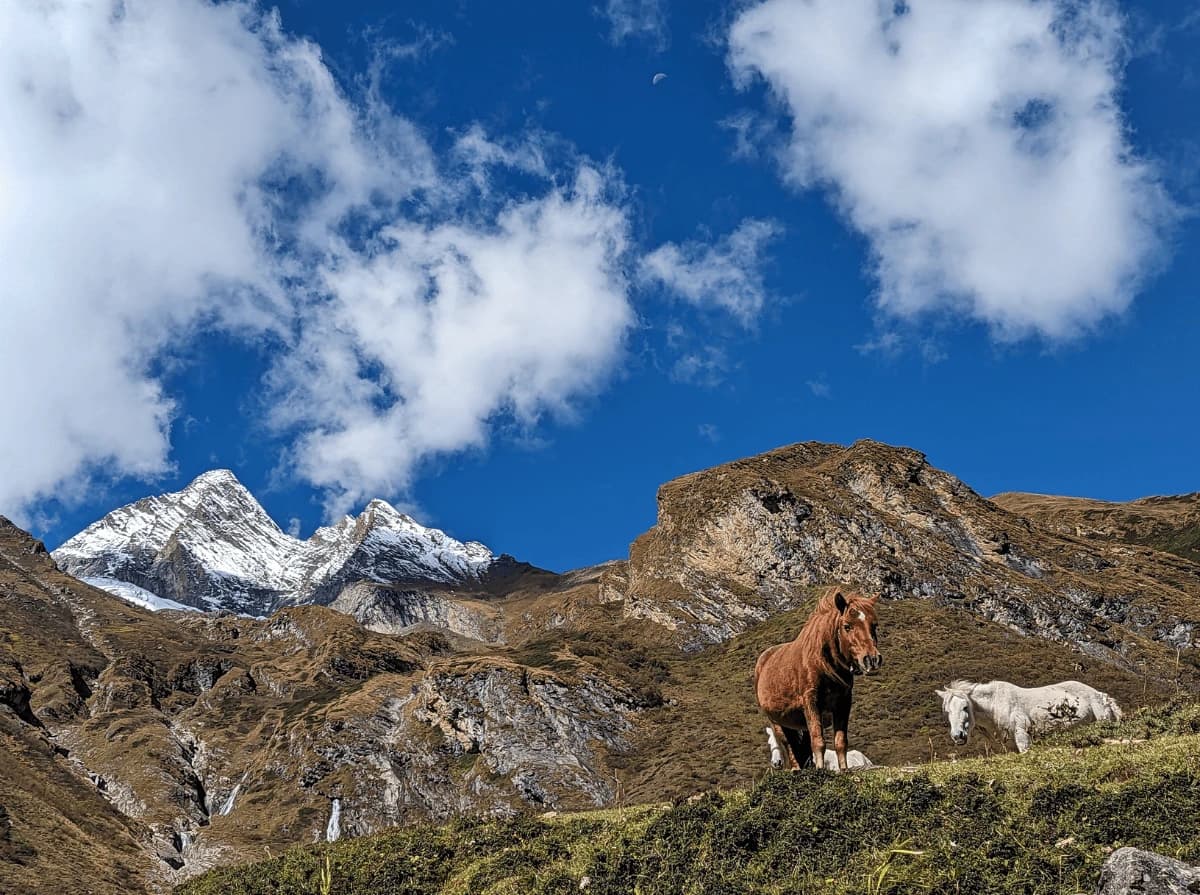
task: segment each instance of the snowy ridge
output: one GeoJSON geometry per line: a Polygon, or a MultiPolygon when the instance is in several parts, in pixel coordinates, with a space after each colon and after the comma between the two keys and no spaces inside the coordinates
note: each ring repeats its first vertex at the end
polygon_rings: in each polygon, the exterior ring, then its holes
{"type": "Polygon", "coordinates": [[[143,499],[114,511],[64,543],[53,554],[61,568],[131,602],[150,608],[222,609],[262,616],[281,606],[311,602],[330,603],[344,586],[355,581],[414,582],[461,585],[479,582],[497,558],[479,542],[461,542],[436,529],[427,528],[380,499],[372,501],[361,514],[318,529],[307,541],[286,534],[229,470],[213,470],[198,477],[181,491],[143,499]]]}

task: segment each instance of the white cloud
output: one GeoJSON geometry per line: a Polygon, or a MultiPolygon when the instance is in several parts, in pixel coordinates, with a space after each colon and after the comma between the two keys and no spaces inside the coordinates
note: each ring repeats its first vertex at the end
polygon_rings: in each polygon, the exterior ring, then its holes
{"type": "Polygon", "coordinates": [[[733,159],[752,160],[761,156],[774,157],[781,143],[786,143],[786,137],[780,132],[777,118],[769,116],[765,113],[742,110],[719,121],[718,125],[731,133],[734,143],[731,152],[733,159]]]}
{"type": "Polygon", "coordinates": [[[181,342],[217,328],[254,340],[270,333],[279,359],[271,378],[275,421],[296,433],[296,468],[339,500],[402,487],[423,455],[482,443],[495,416],[511,413],[524,422],[563,407],[601,382],[617,356],[632,315],[619,262],[625,250],[625,212],[611,174],[573,160],[541,178],[542,188],[511,204],[489,184],[488,167],[520,165],[536,170],[537,153],[492,144],[472,129],[449,160],[438,160],[413,124],[388,110],[373,89],[357,103],[340,91],[314,44],[285,35],[277,18],[246,4],[179,0],[46,3],[9,0],[0,12],[0,289],[0,512],[21,516],[40,498],[78,494],[92,473],[153,477],[170,470],[169,435],[176,404],[155,373],[181,342]],[[378,237],[351,246],[341,235],[350,220],[378,237]],[[312,370],[328,378],[318,384],[299,380],[312,370]]]}
{"type": "Polygon", "coordinates": [[[874,0],[768,0],[741,12],[729,31],[729,65],[740,86],[761,76],[791,118],[792,136],[782,163],[787,179],[798,188],[825,187],[847,220],[871,241],[883,310],[904,318],[946,308],[984,322],[1002,339],[1029,335],[1068,338],[1127,308],[1141,280],[1162,252],[1162,231],[1175,213],[1152,166],[1132,153],[1117,103],[1123,49],[1120,18],[1107,0],[911,0],[906,5],[874,0]]]}
{"type": "Polygon", "coordinates": [[[612,43],[619,44],[630,39],[644,39],[661,48],[665,47],[668,40],[666,5],[665,0],[605,0],[604,5],[596,8],[596,12],[608,20],[609,28],[609,36],[612,43]]]}
{"type": "Polygon", "coordinates": [[[622,262],[627,249],[626,215],[605,196],[603,175],[584,165],[570,188],[554,188],[541,197],[509,205],[487,226],[461,222],[397,222],[383,231],[370,254],[341,250],[321,270],[327,294],[306,311],[301,344],[277,369],[274,384],[283,397],[273,410],[276,425],[302,429],[295,458],[300,474],[329,492],[333,509],[341,510],[375,494],[403,492],[422,457],[484,444],[493,418],[502,413],[528,425],[545,412],[566,411],[572,399],[599,386],[613,367],[634,314],[626,299],[622,262]]]}
{"type": "Polygon", "coordinates": [[[713,243],[693,241],[682,244],[666,243],[645,256],[640,263],[639,277],[644,283],[660,284],[694,305],[723,309],[749,325],[761,311],[768,296],[762,273],[762,256],[765,245],[781,233],[780,225],[768,220],[746,219],[730,234],[713,243]]]}
{"type": "Polygon", "coordinates": [[[175,406],[147,370],[155,355],[202,320],[228,328],[269,327],[282,301],[275,264],[265,250],[274,199],[257,182],[265,174],[326,172],[337,185],[312,213],[327,216],[384,182],[354,135],[354,123],[311,44],[284,39],[275,20],[241,6],[192,2],[43,4],[13,0],[0,11],[0,205],[0,304],[4,309],[0,335],[0,466],[0,508],[17,509],[29,498],[68,488],[68,480],[92,464],[107,464],[119,472],[149,477],[168,467],[168,424],[175,406]]]}

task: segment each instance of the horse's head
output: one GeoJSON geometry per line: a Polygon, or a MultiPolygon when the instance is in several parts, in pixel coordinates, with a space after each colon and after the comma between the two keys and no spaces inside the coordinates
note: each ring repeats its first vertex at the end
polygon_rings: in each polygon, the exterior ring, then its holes
{"type": "Polygon", "coordinates": [[[850,661],[851,669],[855,674],[868,674],[882,666],[883,658],[878,648],[876,606],[879,597],[866,598],[859,594],[844,595],[841,590],[835,590],[833,596],[835,608],[839,614],[838,625],[838,638],[843,656],[850,661]]]}
{"type": "Polygon", "coordinates": [[[950,726],[950,736],[954,743],[961,746],[966,744],[975,722],[973,707],[970,697],[966,692],[954,689],[936,690],[937,695],[942,699],[943,710],[948,718],[950,726]]]}

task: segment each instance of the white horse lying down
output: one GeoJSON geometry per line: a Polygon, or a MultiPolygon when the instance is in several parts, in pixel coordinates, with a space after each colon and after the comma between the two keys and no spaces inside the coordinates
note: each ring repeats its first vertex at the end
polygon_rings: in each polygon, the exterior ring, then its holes
{"type": "MultiPolygon", "coordinates": [[[[771,766],[776,770],[783,768],[785,763],[784,753],[771,725],[767,725],[765,729],[771,756],[771,766]]],[[[847,768],[870,768],[875,766],[861,751],[851,749],[846,754],[847,768]]],[[[834,749],[825,749],[823,765],[825,770],[839,771],[836,753],[834,749]]]]}
{"type": "Polygon", "coordinates": [[[1019,752],[1028,751],[1032,734],[1052,729],[1064,728],[1091,721],[1121,720],[1122,711],[1110,696],[1083,683],[1070,681],[1034,688],[1022,688],[1004,681],[977,683],[959,680],[937,691],[950,724],[950,736],[957,745],[965,745],[972,730],[977,726],[983,727],[1002,743],[1014,742],[1019,752]]]}

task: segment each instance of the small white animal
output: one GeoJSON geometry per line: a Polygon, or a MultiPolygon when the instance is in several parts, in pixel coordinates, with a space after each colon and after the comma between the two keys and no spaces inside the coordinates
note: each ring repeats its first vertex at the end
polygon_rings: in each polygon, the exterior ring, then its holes
{"type": "MultiPolygon", "coordinates": [[[[784,753],[771,725],[767,725],[765,729],[768,747],[771,755],[771,766],[776,770],[782,769],[785,763],[784,753]]],[[[848,750],[846,754],[847,768],[870,768],[875,766],[860,750],[848,750]]],[[[836,752],[832,749],[826,749],[824,753],[824,769],[837,772],[838,768],[836,752]]]]}
{"type": "Polygon", "coordinates": [[[1101,691],[1076,681],[1069,681],[1036,688],[1022,688],[1004,681],[980,683],[958,680],[935,692],[942,700],[943,709],[950,724],[950,737],[957,745],[965,745],[973,729],[978,726],[990,731],[1001,743],[1014,742],[1019,752],[1028,751],[1033,733],[1069,727],[1092,721],[1120,720],[1122,713],[1115,700],[1101,691]]]}

